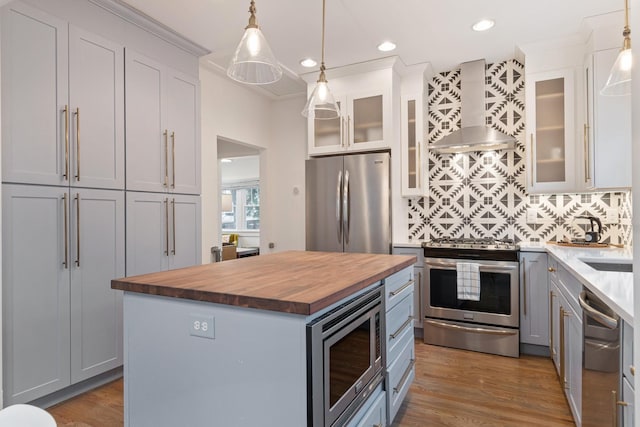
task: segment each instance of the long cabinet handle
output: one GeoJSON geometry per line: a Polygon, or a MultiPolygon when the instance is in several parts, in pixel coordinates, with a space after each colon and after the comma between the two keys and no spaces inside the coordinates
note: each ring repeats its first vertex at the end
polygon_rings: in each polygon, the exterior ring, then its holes
{"type": "Polygon", "coordinates": [[[169,256],[169,214],[168,199],[167,197],[164,201],[165,207],[165,222],[166,226],[165,231],[165,237],[166,249],[163,253],[167,256],[169,256]]]}
{"type": "Polygon", "coordinates": [[[68,212],[67,197],[67,193],[64,193],[62,198],[63,204],[63,211],[64,215],[63,221],[64,243],[64,256],[63,265],[66,270],[68,267],[68,212]]]}
{"type": "Polygon", "coordinates": [[[584,172],[585,182],[588,182],[590,179],[590,154],[588,134],[589,126],[586,122],[584,125],[583,133],[584,153],[584,160],[585,174],[584,172]]]}
{"type": "Polygon", "coordinates": [[[421,190],[422,186],[422,169],[421,148],[420,141],[416,141],[416,161],[417,177],[416,188],[421,190]]]}
{"type": "Polygon", "coordinates": [[[415,359],[410,359],[409,365],[408,365],[398,383],[393,389],[393,393],[396,394],[400,392],[400,391],[404,386],[411,372],[411,371],[415,364],[415,359]]]}
{"type": "Polygon", "coordinates": [[[80,156],[80,111],[78,106],[74,114],[76,117],[76,173],[75,177],[77,181],[80,181],[80,161],[81,163],[80,156]]]}
{"type": "Polygon", "coordinates": [[[346,132],[346,118],[342,117],[340,118],[341,128],[341,136],[340,134],[341,139],[340,143],[341,147],[345,148],[346,132]]]}
{"type": "Polygon", "coordinates": [[[415,279],[411,279],[401,287],[395,290],[389,292],[389,296],[392,297],[397,295],[401,293],[402,291],[415,283],[415,279]]]}
{"type": "Polygon", "coordinates": [[[523,307],[524,315],[526,318],[527,314],[527,278],[526,263],[526,259],[522,258],[523,267],[522,265],[523,277],[523,307]]]}
{"type": "Polygon", "coordinates": [[[342,235],[343,231],[342,226],[342,185],[343,177],[341,169],[338,173],[337,181],[336,196],[336,210],[337,232],[337,240],[339,244],[342,244],[343,239],[342,235]]]}
{"type": "Polygon", "coordinates": [[[176,207],[175,198],[173,198],[171,204],[172,202],[172,232],[173,248],[171,252],[174,256],[176,253],[176,207]]]}
{"type": "Polygon", "coordinates": [[[76,202],[76,255],[76,259],[75,263],[78,268],[80,265],[80,250],[81,252],[80,245],[80,196],[78,192],[74,198],[76,202]]]}
{"type": "Polygon", "coordinates": [[[169,166],[168,165],[169,161],[168,156],[169,156],[168,151],[168,131],[166,128],[164,132],[163,132],[165,147],[165,171],[163,187],[168,187],[168,170],[169,166]]]}
{"type": "Polygon", "coordinates": [[[172,132],[171,136],[172,142],[172,182],[171,186],[174,190],[175,188],[175,157],[176,159],[175,152],[175,132],[172,132]]]}
{"type": "Polygon", "coordinates": [[[67,182],[69,179],[69,109],[68,105],[65,105],[64,109],[65,135],[65,171],[63,175],[64,178],[67,182]]]}
{"type": "Polygon", "coordinates": [[[348,170],[344,172],[343,195],[343,207],[342,211],[343,215],[343,232],[344,240],[345,244],[349,245],[350,229],[350,179],[349,181],[350,175],[348,170]]]}
{"type": "Polygon", "coordinates": [[[412,322],[413,318],[414,317],[410,315],[407,319],[394,333],[390,334],[390,338],[393,339],[394,339],[399,336],[406,327],[412,322]]]}
{"type": "Polygon", "coordinates": [[[476,327],[469,327],[446,323],[434,320],[425,320],[425,322],[431,325],[447,329],[457,330],[466,332],[486,334],[489,335],[516,335],[518,332],[518,330],[510,330],[492,329],[476,327]]]}
{"type": "Polygon", "coordinates": [[[347,138],[346,143],[348,148],[351,144],[351,118],[350,114],[347,118],[347,138]]]}
{"type": "Polygon", "coordinates": [[[549,293],[549,342],[550,354],[552,359],[555,354],[553,336],[553,309],[552,311],[553,303],[553,299],[555,296],[554,292],[551,290],[549,293]]]}
{"type": "Polygon", "coordinates": [[[630,368],[630,372],[632,376],[635,376],[635,367],[634,365],[630,365],[629,370],[630,368]]]}
{"type": "Polygon", "coordinates": [[[560,371],[561,381],[564,388],[568,390],[569,386],[566,377],[566,371],[565,356],[566,352],[565,343],[565,323],[564,318],[572,315],[560,305],[559,311],[560,310],[559,326],[560,328],[560,371]]]}

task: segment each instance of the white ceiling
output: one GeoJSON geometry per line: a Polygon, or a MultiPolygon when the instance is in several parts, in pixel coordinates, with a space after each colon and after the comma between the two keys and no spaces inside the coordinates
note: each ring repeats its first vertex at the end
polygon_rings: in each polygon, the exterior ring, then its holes
{"type": "MultiPolygon", "coordinates": [[[[437,73],[455,68],[462,62],[483,58],[490,62],[513,58],[517,46],[551,39],[562,38],[579,33],[584,18],[621,10],[625,4],[620,0],[326,0],[326,63],[327,69],[397,54],[406,65],[430,62],[437,73]],[[470,25],[482,18],[490,18],[496,21],[495,28],[483,33],[474,32],[470,25]],[[392,40],[399,47],[392,53],[379,52],[376,47],[383,40],[392,40]]],[[[121,0],[213,52],[203,59],[224,69],[242,35],[248,19],[249,0],[121,0]]],[[[289,78],[312,71],[301,66],[298,61],[308,56],[320,61],[322,0],[256,0],[258,22],[275,55],[282,65],[291,71],[289,78]]],[[[620,31],[623,24],[620,17],[620,31]]]]}

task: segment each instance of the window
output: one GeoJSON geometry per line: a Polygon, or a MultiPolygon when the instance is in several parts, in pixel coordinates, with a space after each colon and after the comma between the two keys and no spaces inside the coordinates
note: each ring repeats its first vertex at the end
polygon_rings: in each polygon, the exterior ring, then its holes
{"type": "Polygon", "coordinates": [[[221,222],[223,230],[259,230],[260,226],[260,206],[259,183],[250,183],[252,184],[236,185],[223,188],[223,194],[231,194],[232,204],[232,210],[227,212],[222,211],[222,220],[221,222]]]}

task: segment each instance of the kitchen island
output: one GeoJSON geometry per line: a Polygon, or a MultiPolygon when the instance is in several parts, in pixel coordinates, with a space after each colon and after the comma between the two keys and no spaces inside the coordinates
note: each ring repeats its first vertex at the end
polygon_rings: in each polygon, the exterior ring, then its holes
{"type": "MultiPolygon", "coordinates": [[[[111,288],[124,290],[124,329],[125,426],[167,426],[186,425],[245,426],[266,425],[300,427],[308,424],[307,378],[308,368],[307,325],[352,298],[381,285],[385,286],[384,302],[413,293],[412,282],[399,286],[398,274],[410,274],[415,258],[410,256],[292,251],[113,280],[111,288]],[[386,292],[389,286],[394,286],[393,292],[386,292]]],[[[405,381],[410,377],[412,363],[402,376],[405,381]]],[[[384,319],[380,329],[386,330],[384,319]]]]}

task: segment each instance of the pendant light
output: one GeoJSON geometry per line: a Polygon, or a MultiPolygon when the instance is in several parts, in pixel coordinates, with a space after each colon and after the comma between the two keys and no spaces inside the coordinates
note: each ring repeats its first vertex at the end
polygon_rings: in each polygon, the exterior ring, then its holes
{"type": "Polygon", "coordinates": [[[610,72],[609,77],[605,85],[600,92],[603,96],[616,96],[629,95],[631,92],[631,80],[632,56],[629,21],[628,0],[625,0],[625,25],[622,34],[624,38],[623,42],[623,46],[610,72]]]}
{"type": "Polygon", "coordinates": [[[328,86],[325,74],[324,54],[325,48],[325,6],[326,0],[323,0],[322,21],[322,47],[320,73],[317,83],[302,112],[302,115],[309,118],[326,120],[329,119],[334,119],[339,117],[339,108],[328,86]]]}
{"type": "Polygon", "coordinates": [[[257,25],[255,2],[252,0],[250,3],[250,18],[244,34],[238,46],[227,70],[227,75],[234,80],[242,83],[251,84],[268,84],[278,81],[282,76],[282,69],[275,58],[264,36],[257,25]]]}

